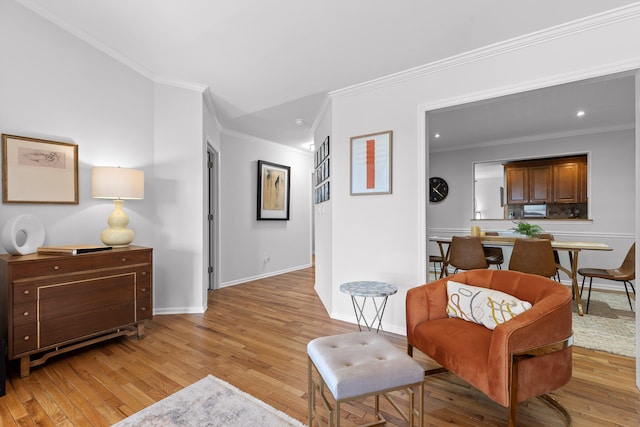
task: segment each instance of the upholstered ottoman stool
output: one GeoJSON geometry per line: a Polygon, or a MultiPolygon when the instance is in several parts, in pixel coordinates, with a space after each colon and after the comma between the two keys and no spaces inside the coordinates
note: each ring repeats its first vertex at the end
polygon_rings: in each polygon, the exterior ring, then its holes
{"type": "Polygon", "coordinates": [[[406,421],[413,427],[415,412],[419,415],[419,427],[423,422],[424,378],[424,369],[412,358],[394,346],[383,337],[373,332],[357,332],[353,333],[312,339],[307,345],[309,402],[308,414],[310,427],[315,417],[318,425],[322,425],[316,409],[316,392],[318,391],[323,404],[328,412],[329,426],[340,426],[340,406],[343,402],[375,395],[375,413],[377,420],[366,426],[380,425],[386,423],[379,409],[379,398],[382,393],[406,421]],[[406,415],[387,393],[399,389],[407,389],[409,396],[409,411],[406,415]],[[332,408],[324,392],[325,385],[335,399],[335,409],[332,408]],[[413,400],[418,390],[418,407],[417,412],[413,400]],[[313,372],[314,368],[319,375],[317,381],[313,372]]]}

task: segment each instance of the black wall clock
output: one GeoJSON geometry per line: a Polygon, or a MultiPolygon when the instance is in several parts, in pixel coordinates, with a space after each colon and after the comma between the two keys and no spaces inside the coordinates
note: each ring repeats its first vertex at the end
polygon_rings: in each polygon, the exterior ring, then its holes
{"type": "Polygon", "coordinates": [[[439,202],[443,200],[447,197],[449,189],[447,182],[443,178],[437,177],[433,177],[429,179],[429,200],[432,202],[439,202]]]}

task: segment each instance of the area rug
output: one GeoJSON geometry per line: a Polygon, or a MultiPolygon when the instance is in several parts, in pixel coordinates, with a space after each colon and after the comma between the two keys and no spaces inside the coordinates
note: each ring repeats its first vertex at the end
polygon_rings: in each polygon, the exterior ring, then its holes
{"type": "MultiPolygon", "coordinates": [[[[592,291],[589,307],[589,312],[582,316],[578,316],[575,301],[573,305],[573,319],[574,345],[581,347],[598,350],[634,358],[636,357],[635,338],[636,329],[635,320],[635,313],[636,307],[635,300],[632,295],[632,304],[634,311],[630,309],[626,294],[600,291],[592,291]]],[[[587,302],[587,293],[586,288],[582,300],[584,312],[586,312],[587,302]]]]}
{"type": "Polygon", "coordinates": [[[245,426],[278,427],[301,427],[305,425],[261,401],[212,375],[208,376],[129,417],[114,425],[118,427],[135,426],[157,426],[168,427],[172,426],[225,427],[245,426]]]}

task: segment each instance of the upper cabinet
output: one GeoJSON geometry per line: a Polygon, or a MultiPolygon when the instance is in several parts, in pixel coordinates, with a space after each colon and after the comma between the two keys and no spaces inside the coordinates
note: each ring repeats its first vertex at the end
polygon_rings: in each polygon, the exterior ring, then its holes
{"type": "Polygon", "coordinates": [[[582,203],[587,201],[586,186],[586,161],[581,160],[558,164],[553,166],[554,182],[554,199],[556,203],[582,203]]]}
{"type": "Polygon", "coordinates": [[[514,204],[548,203],[552,202],[552,167],[549,165],[517,165],[505,165],[506,174],[507,204],[514,204]]]}
{"type": "Polygon", "coordinates": [[[530,161],[521,161],[505,164],[507,204],[532,204],[555,203],[584,203],[587,199],[586,181],[587,169],[586,156],[554,158],[530,161]]]}

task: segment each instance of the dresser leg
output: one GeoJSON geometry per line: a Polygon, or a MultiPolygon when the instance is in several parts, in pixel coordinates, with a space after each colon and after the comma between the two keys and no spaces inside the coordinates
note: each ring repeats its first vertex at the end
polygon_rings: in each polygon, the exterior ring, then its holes
{"type": "Polygon", "coordinates": [[[142,338],[144,334],[144,324],[143,322],[136,324],[137,329],[137,333],[138,339],[142,338]]]}
{"type": "Polygon", "coordinates": [[[30,356],[25,356],[21,358],[20,359],[20,374],[21,378],[24,378],[30,375],[30,356]]]}

